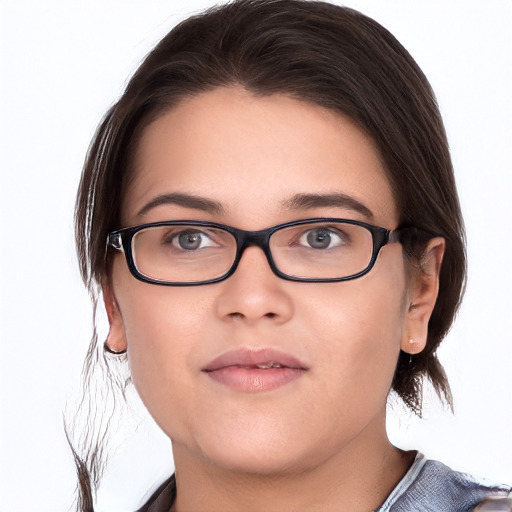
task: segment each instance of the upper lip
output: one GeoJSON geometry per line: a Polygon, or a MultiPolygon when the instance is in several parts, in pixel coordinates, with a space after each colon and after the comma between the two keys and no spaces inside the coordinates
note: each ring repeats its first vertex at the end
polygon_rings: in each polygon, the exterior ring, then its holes
{"type": "Polygon", "coordinates": [[[241,348],[229,351],[222,354],[214,359],[203,368],[202,371],[209,372],[219,370],[223,368],[234,366],[247,367],[270,367],[272,364],[295,369],[307,370],[309,368],[296,357],[272,348],[254,349],[241,348]]]}

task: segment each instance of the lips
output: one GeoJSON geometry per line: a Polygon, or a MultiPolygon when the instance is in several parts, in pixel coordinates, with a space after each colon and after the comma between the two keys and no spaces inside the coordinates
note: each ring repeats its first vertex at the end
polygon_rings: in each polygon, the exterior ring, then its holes
{"type": "Polygon", "coordinates": [[[253,350],[245,349],[239,349],[224,353],[209,363],[202,371],[211,379],[236,391],[252,393],[272,390],[290,383],[301,377],[308,370],[307,366],[294,356],[272,349],[253,350]]]}

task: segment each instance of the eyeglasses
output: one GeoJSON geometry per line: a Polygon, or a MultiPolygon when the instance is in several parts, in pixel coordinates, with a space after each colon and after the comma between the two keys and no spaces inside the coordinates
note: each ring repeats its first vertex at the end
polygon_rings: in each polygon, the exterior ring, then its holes
{"type": "Polygon", "coordinates": [[[310,218],[281,224],[258,231],[247,231],[214,222],[192,221],[169,221],[144,224],[113,231],[108,235],[107,246],[124,252],[128,266],[133,276],[142,281],[159,285],[184,286],[214,283],[226,279],[234,273],[246,248],[250,246],[256,246],[262,249],[274,274],[286,280],[313,282],[327,282],[351,280],[368,273],[372,268],[382,247],[387,244],[401,241],[401,235],[410,228],[401,228],[393,231],[359,221],[333,218],[310,218]]]}

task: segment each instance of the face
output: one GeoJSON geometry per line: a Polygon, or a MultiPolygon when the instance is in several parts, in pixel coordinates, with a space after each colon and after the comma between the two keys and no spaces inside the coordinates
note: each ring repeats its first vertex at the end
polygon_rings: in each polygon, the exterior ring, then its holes
{"type": "MultiPolygon", "coordinates": [[[[304,283],[283,280],[272,273],[263,251],[257,247],[246,248],[236,272],[223,282],[191,287],[168,287],[144,283],[131,276],[122,253],[115,254],[111,277],[104,289],[111,327],[109,341],[117,350],[127,345],[133,381],[149,412],[172,440],[176,458],[200,460],[228,470],[254,472],[299,471],[341,454],[358,440],[384,436],[384,410],[400,348],[416,333],[411,311],[413,288],[408,280],[401,245],[394,243],[384,246],[373,269],[365,276],[348,282],[304,283]],[[257,368],[273,362],[282,368],[257,368]]],[[[332,112],[283,96],[255,97],[242,89],[217,89],[187,100],[146,127],[138,147],[133,176],[124,199],[122,211],[123,227],[165,220],[193,220],[214,221],[247,230],[258,230],[284,222],[313,217],[334,217],[361,220],[390,229],[397,228],[398,217],[392,192],[373,142],[348,120],[332,112]],[[306,204],[293,204],[292,199],[305,193],[319,198],[344,194],[367,208],[355,208],[345,201],[317,199],[306,204]],[[208,201],[155,200],[168,194],[193,195],[208,201]]]]}

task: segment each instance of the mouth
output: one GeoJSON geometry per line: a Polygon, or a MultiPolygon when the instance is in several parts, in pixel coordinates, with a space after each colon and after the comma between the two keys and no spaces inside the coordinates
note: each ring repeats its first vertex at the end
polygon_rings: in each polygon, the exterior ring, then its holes
{"type": "Polygon", "coordinates": [[[209,363],[202,371],[206,375],[214,381],[236,391],[251,393],[270,391],[286,385],[298,379],[308,371],[308,367],[294,356],[272,349],[253,350],[247,349],[239,349],[232,351],[226,352],[209,363]]]}

